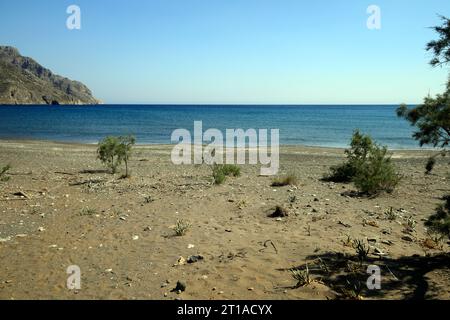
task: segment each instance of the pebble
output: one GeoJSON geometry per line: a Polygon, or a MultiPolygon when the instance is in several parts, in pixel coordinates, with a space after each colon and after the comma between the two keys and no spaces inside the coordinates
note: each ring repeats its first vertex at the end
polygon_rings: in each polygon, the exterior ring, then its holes
{"type": "Polygon", "coordinates": [[[139,236],[137,235],[135,235],[131,238],[134,240],[138,240],[139,238],[139,236]]]}
{"type": "Polygon", "coordinates": [[[173,266],[178,266],[186,264],[186,261],[184,257],[180,256],[177,261],[173,266]]]}
{"type": "Polygon", "coordinates": [[[196,255],[192,256],[189,256],[187,260],[188,263],[194,263],[204,259],[204,257],[200,255],[196,255]]]}
{"type": "Polygon", "coordinates": [[[178,294],[185,291],[186,289],[186,285],[185,283],[181,281],[177,281],[176,288],[175,286],[174,292],[175,290],[178,294]]]}

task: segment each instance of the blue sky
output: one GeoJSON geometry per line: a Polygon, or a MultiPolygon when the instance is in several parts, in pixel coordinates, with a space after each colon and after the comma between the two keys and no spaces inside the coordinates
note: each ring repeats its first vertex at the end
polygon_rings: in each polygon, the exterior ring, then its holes
{"type": "Polygon", "coordinates": [[[430,54],[424,50],[426,43],[436,36],[428,27],[440,24],[437,14],[450,15],[448,0],[344,0],[336,1],[266,0],[39,0],[17,0],[13,1],[0,1],[0,44],[16,46],[23,55],[30,56],[56,73],[81,81],[91,88],[95,96],[107,103],[231,103],[298,104],[419,103],[428,92],[435,94],[443,90],[448,74],[448,68],[434,69],[429,66],[430,54]],[[67,7],[76,3],[81,9],[81,30],[66,29],[67,7]],[[369,30],[366,26],[368,15],[365,10],[373,3],[381,8],[381,30],[369,30]]]}

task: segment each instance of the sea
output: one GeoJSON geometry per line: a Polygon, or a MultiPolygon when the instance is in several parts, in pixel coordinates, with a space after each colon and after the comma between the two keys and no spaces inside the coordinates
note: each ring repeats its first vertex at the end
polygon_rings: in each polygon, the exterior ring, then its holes
{"type": "Polygon", "coordinates": [[[414,130],[406,121],[397,117],[396,112],[398,105],[108,105],[86,106],[37,106],[0,106],[0,139],[29,139],[65,142],[94,143],[109,135],[124,135],[131,134],[135,136],[138,144],[171,144],[171,133],[177,129],[187,129],[193,134],[194,121],[202,121],[203,131],[211,128],[220,129],[225,137],[225,129],[279,129],[280,145],[293,145],[331,147],[348,147],[353,131],[357,129],[372,136],[378,143],[393,149],[420,149],[418,143],[412,137],[414,130]]]}

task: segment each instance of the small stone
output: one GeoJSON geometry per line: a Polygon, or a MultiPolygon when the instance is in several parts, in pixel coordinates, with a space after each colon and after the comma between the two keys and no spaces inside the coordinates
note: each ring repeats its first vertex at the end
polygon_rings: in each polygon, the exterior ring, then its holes
{"type": "Polygon", "coordinates": [[[144,232],[145,230],[147,232],[152,230],[152,228],[148,226],[144,228],[144,232]]]}
{"type": "Polygon", "coordinates": [[[178,293],[184,292],[186,289],[186,285],[185,283],[181,281],[177,281],[176,287],[172,290],[175,291],[178,293]]]}
{"type": "Polygon", "coordinates": [[[200,255],[196,255],[192,256],[189,256],[187,260],[188,263],[194,263],[204,259],[204,257],[200,255]]]}
{"type": "Polygon", "coordinates": [[[180,256],[177,261],[173,266],[178,266],[186,264],[186,261],[184,257],[180,256]]]}
{"type": "Polygon", "coordinates": [[[38,231],[41,232],[45,231],[45,228],[44,227],[40,227],[39,226],[38,231]]]}
{"type": "Polygon", "coordinates": [[[248,290],[249,291],[253,291],[255,289],[253,287],[249,287],[248,290]]]}
{"type": "Polygon", "coordinates": [[[194,248],[196,246],[192,244],[188,244],[187,248],[190,249],[194,248]]]}
{"type": "Polygon", "coordinates": [[[131,238],[134,240],[138,240],[139,238],[139,236],[137,235],[135,235],[131,238]]]}

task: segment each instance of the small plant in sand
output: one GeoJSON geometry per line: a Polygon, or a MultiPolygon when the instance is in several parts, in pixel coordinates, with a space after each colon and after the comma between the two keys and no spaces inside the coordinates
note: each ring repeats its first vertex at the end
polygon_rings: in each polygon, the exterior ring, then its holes
{"type": "Polygon", "coordinates": [[[190,224],[190,223],[183,220],[177,220],[176,224],[174,228],[175,234],[177,236],[184,236],[187,232],[191,225],[190,224]]]}
{"type": "Polygon", "coordinates": [[[11,169],[11,166],[9,164],[5,166],[0,168],[0,181],[5,182],[9,180],[10,178],[11,177],[7,176],[7,172],[11,169]]]}
{"type": "Polygon", "coordinates": [[[299,182],[298,181],[297,177],[293,174],[290,174],[285,176],[276,178],[273,180],[271,186],[275,187],[279,187],[291,185],[295,185],[299,182]]]}
{"type": "Polygon", "coordinates": [[[288,200],[288,201],[290,204],[294,204],[297,200],[297,196],[293,195],[289,195],[288,200]]]}
{"type": "Polygon", "coordinates": [[[385,216],[387,220],[394,221],[398,218],[397,214],[391,206],[390,209],[386,211],[385,212],[385,216]]]}
{"type": "Polygon", "coordinates": [[[422,243],[423,246],[429,249],[436,249],[443,250],[445,241],[445,235],[444,235],[428,230],[427,233],[427,237],[422,243]]]}
{"type": "Polygon", "coordinates": [[[340,298],[342,299],[353,300],[363,300],[362,291],[362,286],[360,282],[359,281],[355,282],[352,284],[350,281],[346,280],[346,287],[341,290],[342,294],[340,298]]]}
{"type": "Polygon", "coordinates": [[[144,199],[145,203],[150,203],[154,201],[153,197],[149,195],[146,195],[145,197],[144,195],[144,199]]]}
{"type": "Polygon", "coordinates": [[[349,235],[347,235],[345,240],[343,240],[343,245],[347,247],[353,247],[354,243],[352,237],[349,235]]]}
{"type": "Polygon", "coordinates": [[[366,260],[368,256],[370,251],[370,247],[369,246],[365,244],[363,240],[354,240],[353,242],[353,246],[360,261],[361,262],[366,260]]]}
{"type": "Polygon", "coordinates": [[[303,287],[308,285],[312,283],[314,281],[313,280],[310,275],[309,269],[307,264],[306,263],[305,269],[301,270],[297,268],[294,268],[290,269],[291,274],[293,278],[298,282],[295,286],[297,288],[303,287]]]}
{"type": "Polygon", "coordinates": [[[81,209],[80,214],[82,216],[91,216],[95,214],[96,214],[96,210],[88,207],[81,209]]]}
{"type": "Polygon", "coordinates": [[[130,158],[131,154],[132,148],[136,141],[133,136],[122,136],[118,137],[110,136],[99,142],[97,151],[98,157],[106,166],[110,168],[113,174],[117,172],[117,168],[124,162],[126,171],[124,177],[129,177],[128,162],[130,158]]]}
{"type": "Polygon", "coordinates": [[[240,169],[238,166],[230,164],[216,164],[212,165],[212,173],[214,181],[214,184],[219,185],[225,182],[227,176],[233,176],[235,177],[240,176],[240,169]]]}
{"type": "Polygon", "coordinates": [[[417,224],[417,221],[411,216],[412,217],[408,217],[405,224],[405,228],[406,226],[409,230],[414,231],[417,224]]]}
{"type": "Polygon", "coordinates": [[[331,167],[331,173],[322,179],[326,181],[341,182],[347,183],[352,181],[361,193],[372,196],[384,191],[389,193],[392,192],[400,180],[400,177],[391,161],[391,159],[387,154],[387,148],[378,146],[369,135],[363,135],[357,129],[352,136],[351,144],[351,148],[345,151],[347,158],[347,162],[337,166],[331,167]]]}

